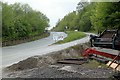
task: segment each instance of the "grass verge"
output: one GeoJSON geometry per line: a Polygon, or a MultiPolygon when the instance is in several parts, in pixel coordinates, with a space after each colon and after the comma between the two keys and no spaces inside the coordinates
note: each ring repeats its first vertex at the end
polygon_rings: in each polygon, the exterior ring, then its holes
{"type": "Polygon", "coordinates": [[[88,68],[100,68],[98,67],[103,68],[107,68],[106,64],[98,62],[99,61],[93,60],[89,60],[89,63],[86,63],[82,65],[88,68]]]}
{"type": "Polygon", "coordinates": [[[47,33],[43,33],[45,34],[39,35],[28,37],[26,37],[14,40],[4,41],[2,41],[2,47],[9,46],[11,46],[19,44],[28,42],[38,40],[49,36],[51,34],[47,33]]]}
{"type": "Polygon", "coordinates": [[[70,31],[66,31],[66,35],[67,34],[69,35],[63,40],[57,42],[54,44],[60,44],[65,43],[76,40],[82,38],[86,36],[86,34],[82,32],[70,31]]]}

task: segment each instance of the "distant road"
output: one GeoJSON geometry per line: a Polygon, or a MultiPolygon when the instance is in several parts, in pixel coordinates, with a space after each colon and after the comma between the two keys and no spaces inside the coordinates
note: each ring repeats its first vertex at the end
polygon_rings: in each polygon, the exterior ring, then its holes
{"type": "MultiPolygon", "coordinates": [[[[50,36],[49,37],[34,41],[26,43],[24,43],[17,45],[13,46],[5,47],[2,48],[2,67],[4,67],[20,61],[32,56],[39,55],[41,55],[49,53],[55,51],[61,50],[66,48],[72,46],[82,43],[88,42],[89,41],[89,37],[87,36],[81,39],[73,41],[68,43],[57,45],[50,45],[56,42],[53,40],[53,34],[56,34],[56,32],[51,32],[50,36]]],[[[62,32],[63,35],[66,35],[64,34],[66,33],[62,32]]],[[[85,33],[88,35],[91,33],[85,33]]]]}

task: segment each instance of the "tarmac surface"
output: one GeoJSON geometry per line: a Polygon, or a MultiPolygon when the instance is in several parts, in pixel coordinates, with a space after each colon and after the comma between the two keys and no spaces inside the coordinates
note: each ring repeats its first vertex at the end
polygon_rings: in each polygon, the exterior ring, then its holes
{"type": "MultiPolygon", "coordinates": [[[[29,57],[37,55],[42,55],[52,52],[61,50],[69,47],[72,46],[79,44],[88,42],[89,40],[89,34],[91,33],[87,33],[86,32],[87,36],[81,39],[73,41],[68,43],[57,45],[50,45],[56,42],[55,41],[54,39],[53,41],[53,34],[59,33],[57,32],[53,32],[49,37],[34,41],[30,42],[17,45],[13,46],[5,47],[2,48],[2,67],[5,67],[13,64],[28,58],[29,57]]],[[[65,33],[61,32],[61,34],[65,35],[65,33]]]]}

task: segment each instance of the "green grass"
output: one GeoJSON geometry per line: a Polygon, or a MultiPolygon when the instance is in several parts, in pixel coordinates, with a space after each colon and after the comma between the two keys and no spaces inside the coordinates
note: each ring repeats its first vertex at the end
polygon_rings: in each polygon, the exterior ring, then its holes
{"type": "Polygon", "coordinates": [[[106,64],[101,63],[95,60],[90,60],[89,63],[86,63],[82,65],[89,68],[99,68],[97,67],[101,66],[101,68],[107,68],[106,64]]]}
{"type": "Polygon", "coordinates": [[[82,32],[69,31],[65,31],[67,32],[65,33],[69,35],[63,40],[57,42],[54,44],[60,44],[65,43],[76,40],[82,38],[86,36],[87,35],[82,32]]]}

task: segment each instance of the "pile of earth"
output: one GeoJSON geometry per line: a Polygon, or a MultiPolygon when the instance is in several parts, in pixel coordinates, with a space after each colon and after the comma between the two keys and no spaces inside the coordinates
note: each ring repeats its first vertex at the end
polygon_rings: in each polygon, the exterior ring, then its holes
{"type": "Polygon", "coordinates": [[[39,56],[34,56],[26,59],[26,60],[21,61],[6,68],[5,69],[5,70],[16,71],[22,70],[35,68],[45,66],[52,64],[58,63],[57,62],[57,61],[67,58],[77,58],[81,57],[81,53],[82,53],[84,49],[88,48],[89,44],[90,43],[85,43],[83,44],[77,45],[66,49],[64,50],[54,52],[44,55],[41,56],[37,55],[39,56]]]}
{"type": "Polygon", "coordinates": [[[81,55],[85,49],[89,47],[89,43],[84,43],[86,44],[82,44],[71,47],[63,50],[50,53],[45,55],[39,56],[34,56],[27,59],[19,62],[16,64],[10,65],[12,66],[6,67],[3,71],[3,78],[109,78],[113,75],[114,71],[112,69],[108,69],[105,64],[102,64],[94,60],[89,60],[89,62],[81,65],[69,64],[59,64],[56,62],[64,59],[67,58],[81,58],[81,55]]]}

